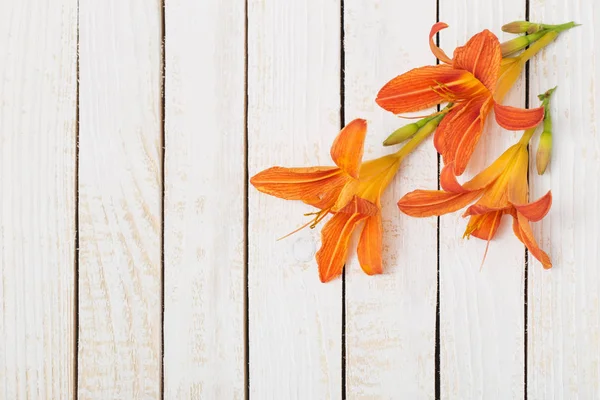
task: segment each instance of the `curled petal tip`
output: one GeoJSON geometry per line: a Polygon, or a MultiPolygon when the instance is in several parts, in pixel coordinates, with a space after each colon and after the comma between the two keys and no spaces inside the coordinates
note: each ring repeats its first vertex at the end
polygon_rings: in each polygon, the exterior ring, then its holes
{"type": "Polygon", "coordinates": [[[452,64],[452,59],[440,48],[436,44],[432,38],[440,31],[444,29],[448,28],[449,25],[443,22],[438,22],[433,25],[430,31],[429,40],[430,48],[433,54],[441,61],[447,64],[452,64]]]}
{"type": "Polygon", "coordinates": [[[358,118],[353,120],[343,128],[333,142],[330,152],[332,159],[336,165],[353,178],[358,179],[360,166],[362,160],[364,143],[367,131],[367,124],[366,120],[358,118]]]}

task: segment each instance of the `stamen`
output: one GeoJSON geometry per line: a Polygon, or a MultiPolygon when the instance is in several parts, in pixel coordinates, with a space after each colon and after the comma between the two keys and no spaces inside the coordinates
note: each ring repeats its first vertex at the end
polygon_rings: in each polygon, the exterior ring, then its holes
{"type": "Polygon", "coordinates": [[[453,102],[456,100],[456,96],[452,90],[445,84],[437,81],[433,81],[435,82],[437,86],[431,86],[431,90],[435,93],[449,102],[453,102]]]}
{"type": "Polygon", "coordinates": [[[481,265],[480,266],[480,272],[481,272],[487,255],[490,243],[494,230],[496,223],[499,218],[497,218],[499,212],[497,210],[494,216],[494,218],[492,226],[490,229],[489,235],[487,239],[486,249],[485,250],[481,265]]]}
{"type": "Polygon", "coordinates": [[[284,239],[298,232],[308,226],[312,223],[312,220],[310,220],[310,221],[291,232],[277,239],[277,241],[283,240],[284,239]]]}
{"type": "Polygon", "coordinates": [[[284,239],[294,234],[307,227],[307,226],[313,229],[317,226],[317,224],[325,218],[328,214],[331,208],[321,210],[317,212],[305,213],[304,216],[316,216],[312,219],[307,222],[307,223],[303,225],[291,232],[277,239],[279,241],[284,239]]]}
{"type": "Polygon", "coordinates": [[[310,227],[312,229],[314,229],[318,223],[324,219],[328,214],[331,208],[327,208],[329,209],[322,210],[319,214],[320,214],[319,216],[318,214],[313,223],[310,227]]]}

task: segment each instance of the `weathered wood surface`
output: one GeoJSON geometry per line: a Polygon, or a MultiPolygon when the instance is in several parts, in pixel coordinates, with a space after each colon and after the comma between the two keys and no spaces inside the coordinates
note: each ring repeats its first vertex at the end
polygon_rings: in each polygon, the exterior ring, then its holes
{"type": "MultiPolygon", "coordinates": [[[[600,332],[598,228],[600,167],[597,128],[598,66],[600,7],[590,0],[505,1],[501,2],[426,0],[420,2],[337,0],[265,1],[261,0],[25,1],[0,3],[0,205],[0,398],[165,399],[225,398],[306,399],[472,399],[600,399],[600,332]],[[372,100],[387,80],[413,67],[436,63],[426,42],[430,26],[438,19],[451,25],[440,34],[440,45],[448,52],[485,27],[499,34],[502,23],[525,18],[528,9],[530,20],[558,23],[574,20],[584,25],[562,36],[531,63],[529,85],[521,78],[505,102],[514,106],[537,105],[536,95],[558,84],[552,107],[555,136],[552,162],[545,176],[530,172],[531,199],[552,189],[555,203],[547,218],[533,226],[537,240],[553,259],[554,269],[546,272],[514,236],[506,220],[480,268],[486,242],[461,239],[467,221],[457,213],[440,218],[412,219],[400,214],[394,203],[412,188],[437,188],[438,160],[430,140],[406,160],[384,199],[384,276],[367,277],[352,254],[342,280],[320,284],[314,256],[320,244],[320,230],[305,229],[284,240],[275,240],[303,224],[311,207],[259,194],[246,179],[268,166],[332,165],[328,147],[343,124],[357,117],[369,120],[365,159],[388,153],[379,143],[404,121],[380,109],[372,100]]],[[[491,121],[465,176],[473,175],[519,138],[522,132],[504,132],[491,121]]]]}

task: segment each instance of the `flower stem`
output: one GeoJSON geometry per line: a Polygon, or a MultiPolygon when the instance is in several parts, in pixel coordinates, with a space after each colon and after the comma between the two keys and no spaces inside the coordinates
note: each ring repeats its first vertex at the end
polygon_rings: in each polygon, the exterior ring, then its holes
{"type": "Polygon", "coordinates": [[[554,25],[540,24],[543,29],[551,30],[559,32],[559,33],[573,28],[581,25],[577,24],[573,21],[570,22],[558,25],[554,25]]]}

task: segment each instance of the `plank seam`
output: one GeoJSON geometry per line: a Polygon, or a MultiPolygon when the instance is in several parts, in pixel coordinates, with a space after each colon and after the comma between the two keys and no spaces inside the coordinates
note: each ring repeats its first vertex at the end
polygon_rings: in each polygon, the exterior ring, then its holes
{"type": "Polygon", "coordinates": [[[250,400],[250,379],[249,375],[250,365],[249,319],[249,214],[249,159],[248,155],[249,139],[248,114],[248,104],[249,100],[248,89],[248,60],[249,56],[248,45],[249,41],[248,30],[248,0],[244,0],[244,53],[245,57],[244,64],[244,140],[244,183],[243,188],[244,194],[243,198],[244,204],[243,208],[244,210],[243,223],[244,229],[243,236],[244,240],[243,261],[244,269],[243,274],[244,278],[243,309],[243,316],[244,324],[243,328],[244,342],[244,366],[245,400],[250,400]]]}
{"type": "MultiPolygon", "coordinates": [[[[524,335],[523,349],[524,359],[524,374],[523,378],[524,390],[524,400],[528,400],[528,389],[527,385],[528,377],[528,282],[529,260],[529,256],[527,246],[524,249],[524,275],[523,279],[524,291],[524,319],[523,323],[524,335]]],[[[530,104],[529,98],[530,94],[530,61],[527,61],[525,67],[525,108],[529,108],[530,104]]],[[[529,22],[530,14],[530,0],[525,0],[525,20],[529,22]]],[[[529,170],[527,174],[528,186],[529,188],[529,170]]],[[[528,164],[528,171],[529,169],[529,162],[528,164]]]]}
{"type": "MultiPolygon", "coordinates": [[[[346,355],[346,268],[343,267],[342,282],[341,332],[341,396],[342,400],[346,400],[347,394],[346,369],[347,369],[346,355]]],[[[340,115],[340,129],[343,129],[345,122],[345,35],[344,0],[340,0],[340,115]]]]}
{"type": "Polygon", "coordinates": [[[73,398],[78,400],[79,372],[79,293],[79,250],[80,242],[79,231],[80,227],[79,214],[79,157],[80,121],[80,2],[77,0],[76,23],[76,106],[75,115],[76,119],[75,130],[75,208],[74,212],[75,236],[74,281],[74,328],[73,359],[73,398]]]}
{"type": "Polygon", "coordinates": [[[166,90],[166,0],[161,0],[160,6],[161,10],[161,86],[161,139],[162,143],[161,166],[161,239],[160,248],[161,246],[160,264],[161,296],[160,300],[161,304],[161,320],[160,345],[161,349],[160,368],[160,381],[159,383],[160,399],[164,400],[165,396],[164,390],[165,386],[165,322],[165,186],[166,134],[165,130],[166,120],[166,102],[165,98],[166,90]]]}
{"type": "MultiPolygon", "coordinates": [[[[441,399],[441,354],[440,345],[441,341],[440,332],[440,233],[441,223],[440,216],[437,216],[436,221],[437,228],[436,231],[436,249],[437,253],[436,278],[436,305],[435,328],[434,362],[434,373],[435,377],[434,382],[434,396],[436,400],[441,399]]],[[[441,157],[439,153],[437,153],[437,189],[440,190],[441,157]]],[[[436,0],[436,22],[440,22],[440,0],[436,0]]],[[[440,47],[440,35],[438,31],[436,34],[436,45],[440,47]]],[[[442,108],[438,103],[437,108],[438,113],[442,108]]],[[[439,61],[436,57],[436,65],[439,65],[439,61]]]]}

